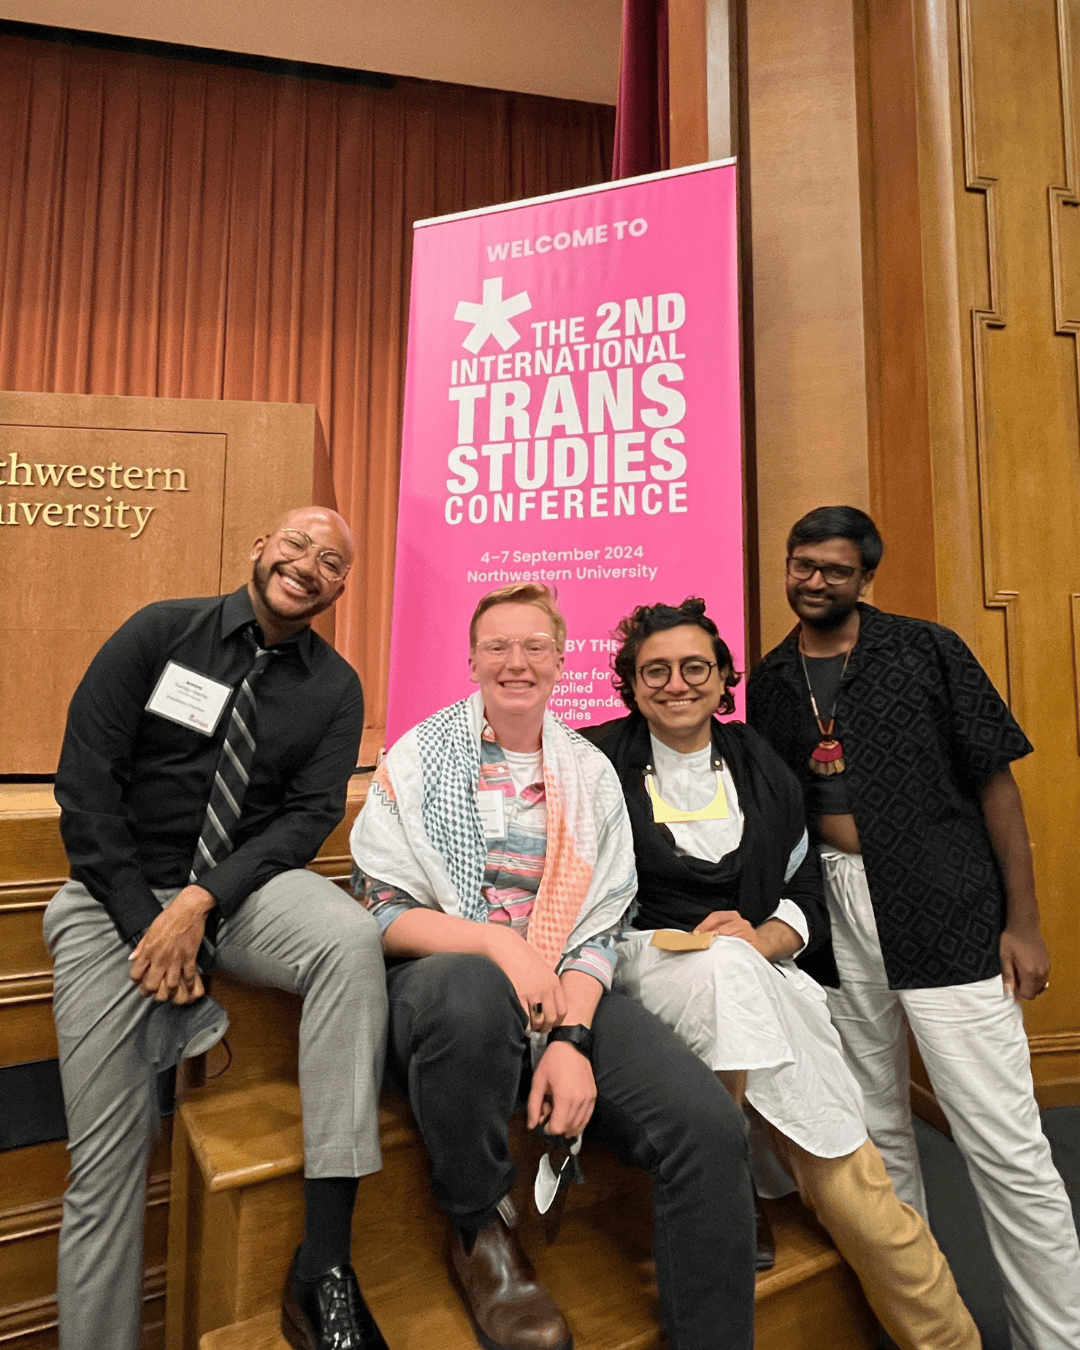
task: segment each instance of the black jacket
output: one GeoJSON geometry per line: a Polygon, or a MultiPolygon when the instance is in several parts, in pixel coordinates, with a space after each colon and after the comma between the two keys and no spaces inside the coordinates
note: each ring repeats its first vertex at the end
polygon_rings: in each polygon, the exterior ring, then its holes
{"type": "Polygon", "coordinates": [[[638,909],[633,923],[640,928],[672,927],[690,930],[714,909],[734,909],[756,927],[773,914],[781,897],[791,899],[806,915],[810,939],[797,960],[816,978],[837,980],[829,940],[829,924],[816,852],[812,848],[788,882],[784,879],[788,861],[805,828],[802,796],[795,778],[761,737],[742,723],[713,721],[713,745],[731,769],[745,821],[739,848],[716,864],[676,854],[670,830],[655,823],[642,775],[652,755],[648,726],[643,716],[636,712],[627,717],[579,730],[610,757],[622,783],[633,830],[638,879],[638,909]]]}

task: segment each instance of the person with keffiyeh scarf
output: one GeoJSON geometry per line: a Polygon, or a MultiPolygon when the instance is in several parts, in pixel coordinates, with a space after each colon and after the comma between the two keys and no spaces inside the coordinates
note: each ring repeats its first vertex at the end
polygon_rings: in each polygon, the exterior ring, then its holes
{"type": "Polygon", "coordinates": [[[562,1137],[589,1134],[653,1179],[654,1236],[661,1318],[671,1350],[743,1350],[753,1344],[753,1206],[743,1122],[729,1096],[702,1062],[636,1001],[611,990],[616,944],[632,905],[636,886],[630,828],[617,777],[603,754],[545,710],[563,663],[566,625],[547,587],[521,584],[490,593],[477,605],[469,635],[470,672],[479,692],[415,726],[388,751],[353,831],[354,889],[382,927],[390,1003],[388,1075],[408,1096],[433,1163],[432,1192],[451,1223],[451,1272],[481,1343],[490,1350],[559,1350],[572,1344],[573,1310],[564,1317],[536,1278],[518,1242],[508,1195],[515,1175],[507,1128],[526,1076],[528,1125],[562,1137]]]}

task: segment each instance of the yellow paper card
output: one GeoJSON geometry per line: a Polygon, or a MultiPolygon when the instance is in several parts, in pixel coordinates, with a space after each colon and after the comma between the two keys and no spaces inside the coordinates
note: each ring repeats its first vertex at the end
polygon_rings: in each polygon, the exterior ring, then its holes
{"type": "Polygon", "coordinates": [[[653,932],[650,945],[665,951],[681,951],[704,950],[711,947],[715,934],[711,933],[694,933],[668,929],[664,929],[653,932]]]}

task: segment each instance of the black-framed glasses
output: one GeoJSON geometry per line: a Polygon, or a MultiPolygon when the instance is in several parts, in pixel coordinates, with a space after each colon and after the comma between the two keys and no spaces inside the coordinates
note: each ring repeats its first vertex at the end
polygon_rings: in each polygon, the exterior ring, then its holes
{"type": "Polygon", "coordinates": [[[838,585],[850,581],[853,576],[862,569],[854,566],[830,563],[821,563],[811,558],[802,556],[788,556],[786,560],[787,571],[789,575],[801,580],[810,579],[817,571],[827,584],[838,585]]]}
{"type": "Polygon", "coordinates": [[[320,549],[307,533],[292,529],[279,530],[280,550],[287,559],[294,560],[307,555],[314,549],[318,569],[325,578],[332,581],[343,581],[349,572],[350,566],[336,549],[320,549]]]}
{"type": "MultiPolygon", "coordinates": [[[[697,687],[703,685],[709,680],[712,670],[717,668],[717,664],[698,657],[688,657],[678,662],[679,675],[688,686],[697,687]]],[[[664,688],[672,678],[673,665],[666,661],[652,661],[638,667],[638,675],[646,686],[652,688],[664,688]]]]}

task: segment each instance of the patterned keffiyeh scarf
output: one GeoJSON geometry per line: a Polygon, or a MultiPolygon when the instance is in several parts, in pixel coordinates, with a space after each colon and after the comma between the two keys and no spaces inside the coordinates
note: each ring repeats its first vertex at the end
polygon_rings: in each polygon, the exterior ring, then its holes
{"type": "MultiPolygon", "coordinates": [[[[480,743],[484,720],[482,697],[478,694],[441,710],[408,732],[394,745],[375,775],[364,808],[352,829],[351,846],[354,860],[365,874],[394,886],[425,905],[474,921],[487,920],[487,905],[481,890],[488,855],[475,794],[480,777],[480,743]]],[[[604,754],[549,713],[545,714],[542,737],[548,837],[545,867],[529,925],[528,940],[554,969],[565,951],[609,929],[632,903],[636,885],[630,828],[618,779],[604,754]]]]}

